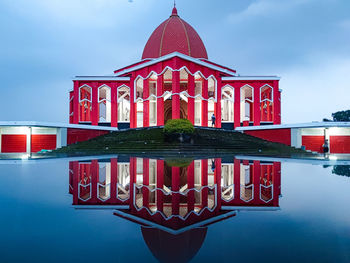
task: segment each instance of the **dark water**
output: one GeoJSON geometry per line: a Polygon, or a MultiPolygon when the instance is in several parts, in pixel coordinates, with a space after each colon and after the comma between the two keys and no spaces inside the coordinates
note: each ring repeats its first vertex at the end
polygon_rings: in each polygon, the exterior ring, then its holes
{"type": "Polygon", "coordinates": [[[0,262],[155,262],[159,260],[166,262],[273,262],[350,262],[350,165],[327,166],[321,163],[290,161],[264,160],[221,158],[194,161],[190,159],[170,160],[132,158],[124,157],[99,160],[76,159],[20,163],[0,163],[0,205],[1,209],[0,224],[0,262]]]}

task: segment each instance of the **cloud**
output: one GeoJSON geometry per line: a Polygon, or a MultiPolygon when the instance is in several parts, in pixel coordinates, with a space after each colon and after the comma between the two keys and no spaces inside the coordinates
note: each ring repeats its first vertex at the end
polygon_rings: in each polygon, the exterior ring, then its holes
{"type": "Polygon", "coordinates": [[[257,0],[250,4],[245,9],[238,13],[232,13],[228,15],[229,22],[234,23],[240,23],[252,19],[260,19],[261,17],[265,17],[274,16],[278,13],[290,12],[292,9],[300,6],[307,3],[309,3],[313,0],[292,0],[294,1],[286,0],[257,0]]]}
{"type": "Polygon", "coordinates": [[[283,90],[282,94],[282,110],[283,122],[291,123],[300,122],[320,121],[324,118],[331,118],[331,113],[341,110],[345,110],[350,109],[349,96],[350,85],[348,78],[350,63],[350,57],[344,58],[326,57],[318,58],[310,56],[310,62],[302,65],[297,65],[293,68],[283,72],[280,86],[283,90]]]}

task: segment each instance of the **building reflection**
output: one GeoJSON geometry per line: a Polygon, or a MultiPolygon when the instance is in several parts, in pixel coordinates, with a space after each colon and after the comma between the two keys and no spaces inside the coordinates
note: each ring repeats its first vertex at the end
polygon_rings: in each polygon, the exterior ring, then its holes
{"type": "Polygon", "coordinates": [[[197,160],[167,160],[130,157],[104,160],[74,161],[69,163],[69,190],[73,197],[73,205],[77,208],[85,208],[110,207],[114,209],[113,214],[141,225],[142,234],[146,243],[155,257],[162,262],[181,261],[188,261],[196,254],[204,241],[208,225],[235,216],[239,210],[279,210],[279,197],[281,193],[281,162],[268,162],[221,158],[197,160]],[[177,257],[168,258],[176,253],[177,257]],[[177,251],[183,251],[180,255],[177,251]]]}

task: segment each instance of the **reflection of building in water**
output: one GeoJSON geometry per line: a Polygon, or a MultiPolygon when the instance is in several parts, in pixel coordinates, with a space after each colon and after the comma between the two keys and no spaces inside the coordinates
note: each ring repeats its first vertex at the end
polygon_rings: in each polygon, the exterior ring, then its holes
{"type": "Polygon", "coordinates": [[[73,196],[73,205],[117,205],[127,205],[129,212],[145,218],[150,219],[155,215],[161,221],[168,221],[174,219],[184,220],[189,218],[206,217],[202,215],[215,215],[218,211],[251,207],[278,207],[278,199],[280,192],[280,162],[268,162],[240,160],[236,159],[231,161],[216,159],[195,160],[187,167],[169,167],[164,160],[146,159],[130,157],[125,160],[112,159],[110,160],[74,161],[70,163],[70,192],[73,196]]]}
{"type": "Polygon", "coordinates": [[[164,262],[167,255],[176,254],[174,248],[184,252],[174,258],[175,262],[186,261],[192,258],[200,248],[205,237],[208,225],[236,215],[238,210],[278,210],[281,181],[281,167],[279,162],[263,162],[257,161],[213,159],[195,160],[187,167],[169,167],[164,160],[146,159],[132,157],[125,160],[118,159],[86,161],[82,162],[76,161],[70,163],[70,192],[73,196],[73,204],[76,208],[92,206],[113,206],[115,215],[140,224],[142,228],[142,234],[147,244],[155,257],[164,262]],[[164,249],[164,243],[168,245],[164,249]]]}

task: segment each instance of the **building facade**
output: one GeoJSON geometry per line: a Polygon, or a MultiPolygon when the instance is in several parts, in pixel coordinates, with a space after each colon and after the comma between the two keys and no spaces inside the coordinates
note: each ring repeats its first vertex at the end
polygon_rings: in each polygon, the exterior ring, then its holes
{"type": "Polygon", "coordinates": [[[171,16],[156,28],[149,39],[144,49],[141,61],[115,71],[112,76],[79,76],[74,79],[74,87],[70,93],[70,123],[118,127],[119,129],[158,126],[164,125],[168,119],[188,119],[196,126],[206,127],[211,126],[211,118],[214,113],[216,120],[215,127],[231,129],[242,126],[253,126],[265,124],[281,124],[281,92],[279,88],[279,78],[275,76],[239,76],[235,70],[209,61],[206,49],[200,37],[193,27],[180,18],[174,6],[171,16]]]}

